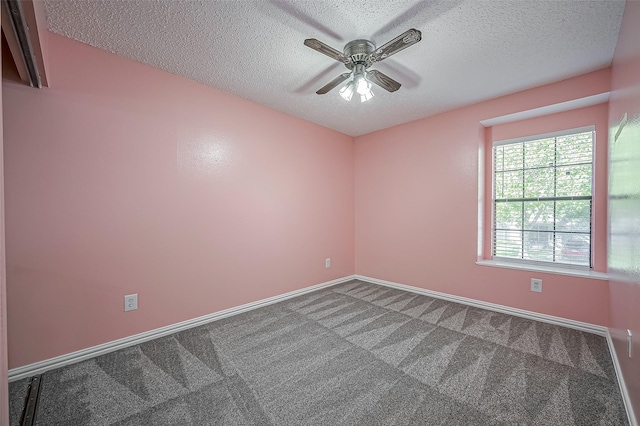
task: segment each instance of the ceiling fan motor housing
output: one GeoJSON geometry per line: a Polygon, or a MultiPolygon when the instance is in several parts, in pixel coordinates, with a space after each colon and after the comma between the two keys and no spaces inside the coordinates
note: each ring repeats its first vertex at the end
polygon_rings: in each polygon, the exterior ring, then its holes
{"type": "MultiPolygon", "coordinates": [[[[350,42],[345,45],[344,51],[344,55],[351,60],[352,64],[362,64],[367,68],[375,61],[371,54],[375,51],[376,47],[370,40],[359,39],[350,42]]],[[[351,68],[350,64],[345,64],[350,70],[351,68]]]]}

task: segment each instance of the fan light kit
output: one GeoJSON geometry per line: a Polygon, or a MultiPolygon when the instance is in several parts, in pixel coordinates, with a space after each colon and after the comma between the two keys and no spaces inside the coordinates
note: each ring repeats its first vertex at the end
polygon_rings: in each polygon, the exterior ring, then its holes
{"type": "Polygon", "coordinates": [[[421,40],[421,32],[415,29],[410,29],[377,49],[373,42],[361,39],[352,41],[346,44],[343,53],[316,39],[308,39],[304,40],[305,45],[342,63],[351,71],[341,74],[316,92],[321,95],[326,93],[349,80],[339,91],[340,95],[349,102],[355,93],[359,94],[361,102],[369,101],[374,95],[370,85],[373,83],[390,92],[395,92],[400,88],[401,84],[377,70],[368,70],[369,67],[414,44],[421,40]]]}
{"type": "Polygon", "coordinates": [[[372,98],[375,95],[371,89],[371,83],[366,78],[366,72],[364,66],[359,64],[354,67],[353,75],[354,74],[353,79],[343,86],[339,93],[345,100],[350,101],[355,90],[361,97],[361,102],[364,102],[372,98]]]}

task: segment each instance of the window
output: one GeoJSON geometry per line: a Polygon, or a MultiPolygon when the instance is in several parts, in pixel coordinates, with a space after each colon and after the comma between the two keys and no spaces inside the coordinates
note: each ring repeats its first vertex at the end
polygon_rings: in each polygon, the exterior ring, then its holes
{"type": "Polygon", "coordinates": [[[493,143],[493,197],[492,254],[493,258],[543,262],[591,267],[591,231],[594,128],[589,128],[571,132],[493,143]]]}

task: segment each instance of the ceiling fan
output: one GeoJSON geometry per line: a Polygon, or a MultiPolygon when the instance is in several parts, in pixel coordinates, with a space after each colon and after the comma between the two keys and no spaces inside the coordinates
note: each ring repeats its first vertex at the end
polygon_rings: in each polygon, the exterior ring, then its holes
{"type": "Polygon", "coordinates": [[[353,79],[341,88],[340,94],[345,100],[350,101],[354,93],[359,93],[362,103],[374,97],[371,87],[371,82],[390,92],[395,92],[401,87],[400,83],[379,71],[367,69],[375,63],[379,62],[404,49],[415,44],[421,40],[421,31],[414,29],[410,29],[378,48],[371,41],[362,39],[354,40],[346,44],[343,53],[316,39],[306,39],[303,44],[342,63],[351,71],[340,75],[315,92],[320,95],[324,94],[335,88],[347,80],[353,75],[353,79]]]}

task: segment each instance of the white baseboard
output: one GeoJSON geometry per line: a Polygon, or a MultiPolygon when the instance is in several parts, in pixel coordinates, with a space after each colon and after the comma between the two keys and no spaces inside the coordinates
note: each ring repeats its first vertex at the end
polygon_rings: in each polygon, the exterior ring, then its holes
{"type": "Polygon", "coordinates": [[[272,297],[210,314],[189,320],[109,342],[67,354],[9,370],[8,374],[9,382],[43,373],[49,370],[72,364],[91,358],[148,341],[224,318],[269,305],[298,296],[355,279],[355,274],[272,297]]]}
{"type": "Polygon", "coordinates": [[[638,426],[637,420],[635,416],[631,402],[631,398],[628,392],[628,390],[622,374],[622,370],[619,361],[613,340],[608,329],[607,329],[606,338],[609,348],[613,362],[619,386],[623,400],[627,413],[630,426],[638,426]]]}
{"type": "Polygon", "coordinates": [[[607,335],[607,327],[592,324],[530,311],[473,299],[448,294],[407,285],[378,279],[359,275],[355,275],[355,279],[407,291],[431,297],[463,304],[525,318],[571,328],[603,336],[607,335]]]}

